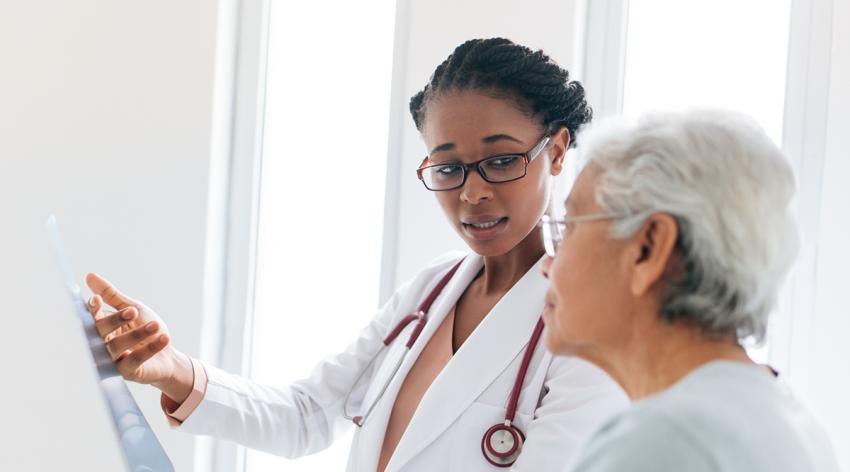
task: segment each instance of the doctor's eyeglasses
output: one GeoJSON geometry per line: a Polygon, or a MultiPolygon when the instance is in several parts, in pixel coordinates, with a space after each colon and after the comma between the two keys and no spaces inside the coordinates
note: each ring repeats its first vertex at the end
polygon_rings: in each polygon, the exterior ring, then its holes
{"type": "Polygon", "coordinates": [[[430,159],[427,155],[417,172],[418,177],[429,191],[445,191],[457,189],[464,185],[471,169],[475,169],[485,181],[492,183],[502,183],[522,179],[527,173],[527,166],[545,149],[551,138],[547,133],[531,150],[523,154],[508,154],[493,156],[468,164],[454,162],[450,163],[429,165],[430,159]]]}

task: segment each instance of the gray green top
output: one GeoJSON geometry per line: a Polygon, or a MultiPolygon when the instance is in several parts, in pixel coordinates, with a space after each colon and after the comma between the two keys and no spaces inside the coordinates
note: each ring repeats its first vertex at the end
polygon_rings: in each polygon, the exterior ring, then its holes
{"type": "Polygon", "coordinates": [[[666,391],[635,403],[632,408],[612,419],[591,438],[575,463],[574,472],[630,471],[748,472],[760,471],[781,472],[838,472],[838,466],[827,437],[811,416],[795,399],[781,382],[764,369],[737,362],[715,361],[698,368],[666,391]]]}

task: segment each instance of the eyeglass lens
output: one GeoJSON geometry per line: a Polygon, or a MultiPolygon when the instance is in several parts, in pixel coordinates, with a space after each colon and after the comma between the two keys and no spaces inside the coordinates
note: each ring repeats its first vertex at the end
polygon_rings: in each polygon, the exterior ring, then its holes
{"type": "MultiPolygon", "coordinates": [[[[492,183],[506,182],[523,177],[526,171],[525,161],[521,155],[505,155],[503,156],[495,156],[482,161],[475,166],[486,180],[492,183]]],[[[465,166],[461,164],[445,164],[431,166],[423,169],[422,175],[427,187],[433,190],[442,190],[460,187],[464,182],[465,166]]]]}

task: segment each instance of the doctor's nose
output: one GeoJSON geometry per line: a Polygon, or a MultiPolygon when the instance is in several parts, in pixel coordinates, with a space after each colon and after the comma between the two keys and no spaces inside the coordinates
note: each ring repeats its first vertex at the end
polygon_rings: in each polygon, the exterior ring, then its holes
{"type": "Polygon", "coordinates": [[[461,189],[460,197],[463,202],[475,205],[479,203],[482,200],[491,200],[493,196],[492,189],[492,184],[486,181],[478,172],[473,169],[471,169],[466,181],[461,189]]]}

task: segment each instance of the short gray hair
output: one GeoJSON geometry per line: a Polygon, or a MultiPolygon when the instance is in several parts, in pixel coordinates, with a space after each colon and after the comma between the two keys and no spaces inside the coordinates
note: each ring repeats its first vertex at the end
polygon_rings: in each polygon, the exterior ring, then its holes
{"type": "Polygon", "coordinates": [[[677,221],[680,235],[676,245],[682,254],[681,277],[666,281],[667,289],[661,310],[661,318],[669,322],[689,320],[696,323],[705,334],[720,336],[734,334],[741,340],[748,338],[760,343],[764,339],[768,316],[775,306],[781,284],[796,255],[798,244],[796,226],[789,206],[795,189],[793,172],[784,155],[755,121],[741,114],[719,110],[690,110],[682,112],[652,113],[631,124],[621,121],[604,122],[583,132],[579,152],[585,164],[593,165],[600,172],[595,194],[597,204],[606,211],[630,216],[613,222],[614,237],[624,238],[634,234],[652,214],[662,212],[672,215],[677,221]]]}

